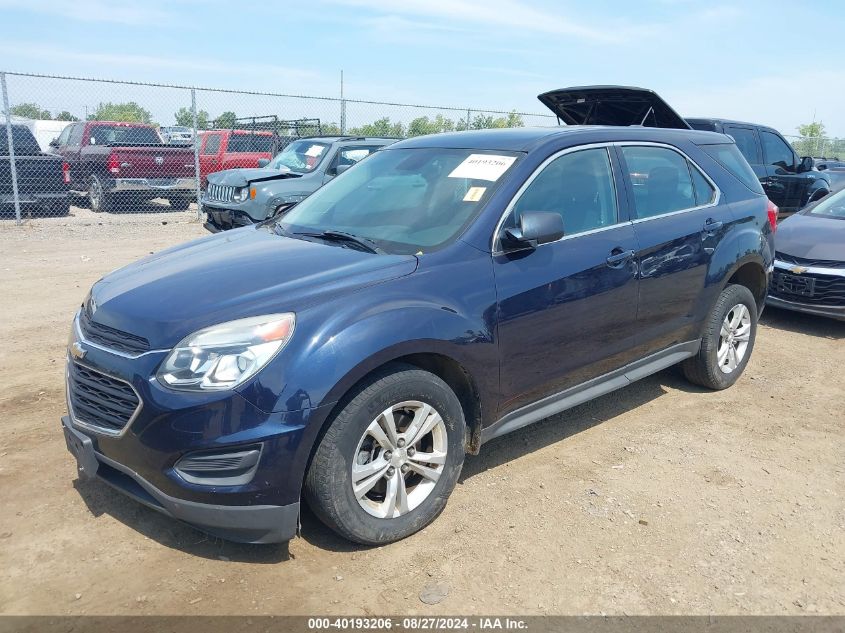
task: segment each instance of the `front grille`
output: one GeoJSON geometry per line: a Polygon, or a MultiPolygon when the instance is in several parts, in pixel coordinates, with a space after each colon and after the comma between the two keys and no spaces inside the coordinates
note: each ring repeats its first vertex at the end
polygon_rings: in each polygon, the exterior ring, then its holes
{"type": "Polygon", "coordinates": [[[145,338],[100,324],[92,320],[86,306],[80,311],[79,326],[84,339],[119,352],[135,355],[143,353],[150,350],[149,341],[145,338]]]}
{"type": "Polygon", "coordinates": [[[841,268],[845,269],[845,261],[841,260],[834,260],[812,259],[797,257],[776,251],[776,259],[785,263],[809,267],[836,268],[841,268]]]}
{"type": "Polygon", "coordinates": [[[770,292],[773,296],[785,300],[810,305],[830,306],[837,307],[845,306],[845,276],[822,275],[805,273],[800,277],[811,277],[814,281],[812,295],[790,293],[784,289],[780,281],[783,275],[791,275],[788,271],[775,269],[770,292]]]}
{"type": "Polygon", "coordinates": [[[73,418],[78,422],[101,430],[108,433],[120,433],[130,421],[138,408],[140,400],[134,389],[126,382],[113,378],[95,370],[71,361],[68,365],[68,388],[69,402],[73,418]]]}
{"type": "Polygon", "coordinates": [[[218,185],[214,184],[208,184],[208,198],[211,200],[226,202],[230,202],[234,200],[235,191],[235,187],[231,186],[218,185]]]}

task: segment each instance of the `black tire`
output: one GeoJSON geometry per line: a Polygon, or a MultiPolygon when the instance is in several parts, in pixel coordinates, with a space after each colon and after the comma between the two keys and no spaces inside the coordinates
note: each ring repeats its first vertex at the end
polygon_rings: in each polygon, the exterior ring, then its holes
{"type": "Polygon", "coordinates": [[[308,470],[304,487],[305,499],[318,517],[329,527],[349,540],[366,545],[382,545],[402,539],[422,529],[436,518],[444,508],[460,474],[464,459],[465,420],[459,400],[446,383],[437,376],[409,365],[395,365],[376,375],[341,402],[341,409],[334,416],[319,443],[308,470]],[[416,401],[430,405],[440,414],[446,429],[446,456],[440,476],[429,493],[418,506],[399,516],[388,518],[379,518],[368,513],[361,505],[353,492],[352,477],[352,461],[360,458],[356,452],[369,425],[386,409],[406,401],[416,401]]]}
{"type": "Polygon", "coordinates": [[[97,175],[92,175],[89,181],[88,197],[89,207],[95,213],[107,212],[111,210],[113,205],[113,197],[110,193],[106,192],[100,179],[97,175]]]}
{"type": "Polygon", "coordinates": [[[70,203],[69,199],[64,199],[53,202],[50,208],[49,213],[50,217],[64,217],[69,215],[70,211],[70,203]]]}
{"type": "Polygon", "coordinates": [[[171,207],[176,210],[188,210],[193,199],[189,197],[176,197],[168,199],[171,207]]]}
{"type": "Polygon", "coordinates": [[[756,302],[752,293],[747,287],[739,285],[729,285],[722,291],[706,321],[700,349],[697,355],[683,361],[682,368],[687,379],[693,383],[714,390],[726,389],[736,382],[744,370],[752,354],[756,336],[758,312],[756,302]],[[729,313],[740,305],[744,305],[750,317],[749,339],[741,359],[731,371],[722,371],[718,357],[718,352],[722,338],[722,325],[729,313]]]}

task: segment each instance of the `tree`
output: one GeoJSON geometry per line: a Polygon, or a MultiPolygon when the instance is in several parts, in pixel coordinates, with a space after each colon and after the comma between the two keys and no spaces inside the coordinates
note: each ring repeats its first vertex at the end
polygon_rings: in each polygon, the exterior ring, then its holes
{"type": "Polygon", "coordinates": [[[426,116],[416,118],[411,121],[408,126],[407,133],[408,137],[451,131],[455,130],[455,124],[453,120],[446,118],[439,113],[433,120],[426,116]]]}
{"type": "Polygon", "coordinates": [[[10,108],[11,114],[17,116],[32,119],[37,119],[48,120],[52,119],[51,113],[47,110],[43,109],[38,105],[34,103],[22,103],[10,108]]]}
{"type": "MultiPolygon", "coordinates": [[[[182,107],[174,113],[175,120],[177,125],[193,128],[193,112],[188,108],[182,107]]],[[[209,116],[208,112],[200,109],[197,113],[197,125],[198,129],[208,129],[209,116]]]]}
{"type": "MultiPolygon", "coordinates": [[[[325,135],[332,136],[341,134],[341,129],[339,125],[333,122],[328,123],[321,123],[320,128],[320,133],[325,135]]],[[[317,133],[315,129],[315,134],[317,133]]]]}
{"type": "Polygon", "coordinates": [[[94,111],[88,118],[89,120],[100,121],[114,121],[129,122],[152,123],[151,113],[134,102],[119,103],[101,102],[94,111]]]}
{"type": "Polygon", "coordinates": [[[62,121],[69,121],[73,122],[75,121],[79,121],[79,118],[73,115],[69,112],[65,110],[56,115],[55,120],[62,121]]]}
{"type": "Polygon", "coordinates": [[[804,124],[797,127],[798,132],[802,138],[792,141],[793,147],[800,156],[820,156],[825,154],[825,149],[826,142],[824,138],[825,128],[824,123],[820,121],[813,121],[812,123],[804,124]]]}
{"type": "Polygon", "coordinates": [[[348,131],[350,135],[363,136],[397,137],[401,137],[405,136],[404,125],[400,122],[391,123],[389,117],[385,117],[368,124],[353,128],[348,131]]]}
{"type": "Polygon", "coordinates": [[[215,128],[233,128],[236,124],[237,115],[231,111],[226,111],[219,116],[213,123],[215,128]]]}

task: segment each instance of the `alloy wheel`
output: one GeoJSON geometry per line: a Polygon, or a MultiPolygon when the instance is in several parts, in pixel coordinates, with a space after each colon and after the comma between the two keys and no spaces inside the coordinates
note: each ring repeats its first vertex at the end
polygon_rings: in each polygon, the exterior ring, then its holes
{"type": "Polygon", "coordinates": [[[360,506],[369,514],[378,518],[395,518],[414,510],[432,493],[445,467],[448,444],[447,431],[442,415],[430,405],[419,401],[405,401],[388,407],[371,422],[358,443],[351,468],[351,481],[353,492],[360,506]]]}
{"type": "Polygon", "coordinates": [[[717,354],[717,362],[720,370],[727,374],[732,373],[741,363],[747,352],[751,333],[751,313],[745,304],[740,303],[732,307],[727,313],[722,323],[717,354]]]}

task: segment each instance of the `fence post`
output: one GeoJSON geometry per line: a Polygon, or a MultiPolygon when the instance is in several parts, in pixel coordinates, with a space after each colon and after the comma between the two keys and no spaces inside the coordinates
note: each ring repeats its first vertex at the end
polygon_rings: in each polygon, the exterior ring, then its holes
{"type": "Polygon", "coordinates": [[[340,133],[345,136],[346,133],[346,114],[347,104],[346,100],[342,98],[341,101],[340,126],[340,133]]]}
{"type": "Polygon", "coordinates": [[[468,107],[467,112],[466,125],[465,129],[468,130],[470,130],[470,110],[468,107]]]}
{"type": "Polygon", "coordinates": [[[12,183],[13,197],[17,225],[21,225],[21,213],[17,174],[11,120],[11,113],[9,104],[8,93],[6,78],[6,72],[0,73],[0,86],[2,89],[3,111],[6,118],[6,131],[12,183]]]}
{"type": "Polygon", "coordinates": [[[191,88],[191,105],[193,129],[194,163],[195,179],[197,210],[197,219],[199,222],[202,218],[201,197],[201,177],[199,159],[199,148],[200,140],[198,134],[198,122],[196,100],[196,92],[194,88],[191,88]]]}

